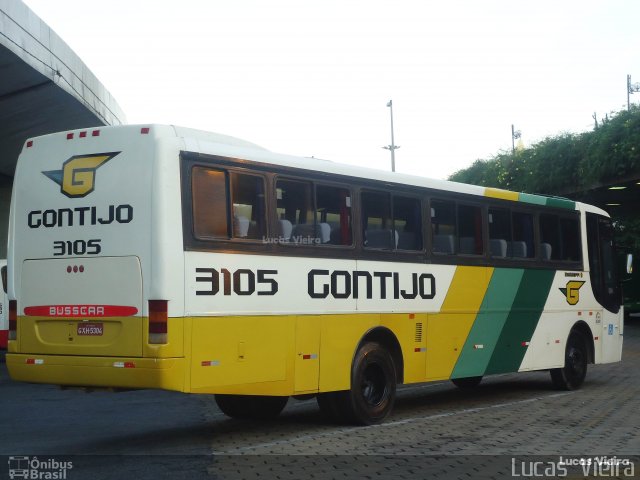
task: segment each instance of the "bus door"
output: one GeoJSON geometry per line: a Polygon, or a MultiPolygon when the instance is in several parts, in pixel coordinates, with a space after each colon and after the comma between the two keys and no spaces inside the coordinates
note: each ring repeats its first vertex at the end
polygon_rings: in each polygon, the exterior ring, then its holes
{"type": "Polygon", "coordinates": [[[609,218],[587,212],[587,231],[588,251],[590,270],[590,279],[594,296],[603,308],[602,312],[598,312],[601,329],[597,330],[593,335],[602,337],[602,363],[617,361],[621,359],[623,324],[621,311],[622,295],[617,273],[617,266],[613,233],[613,227],[609,218]]]}

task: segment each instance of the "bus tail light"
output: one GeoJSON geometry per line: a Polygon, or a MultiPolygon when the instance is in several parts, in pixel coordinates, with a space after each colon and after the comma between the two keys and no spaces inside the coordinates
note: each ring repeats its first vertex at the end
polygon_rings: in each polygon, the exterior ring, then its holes
{"type": "Polygon", "coordinates": [[[17,340],[17,300],[9,300],[9,325],[8,340],[17,340]]]}
{"type": "Polygon", "coordinates": [[[149,344],[167,344],[168,320],[168,300],[149,300],[149,344]]]}

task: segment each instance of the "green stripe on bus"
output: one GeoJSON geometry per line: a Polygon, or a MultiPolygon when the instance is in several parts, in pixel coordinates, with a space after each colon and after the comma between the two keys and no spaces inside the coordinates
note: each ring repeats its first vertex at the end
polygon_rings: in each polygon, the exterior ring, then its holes
{"type": "Polygon", "coordinates": [[[519,201],[538,205],[546,205],[547,203],[547,197],[542,196],[523,193],[519,193],[519,201]]]}
{"type": "Polygon", "coordinates": [[[495,268],[488,287],[476,318],[450,378],[463,378],[483,375],[488,365],[515,298],[524,273],[523,269],[502,269],[495,268]]]}
{"type": "Polygon", "coordinates": [[[485,372],[486,375],[499,373],[514,372],[518,371],[541,315],[548,296],[555,272],[547,270],[525,270],[512,306],[489,363],[485,372]]]}
{"type": "Polygon", "coordinates": [[[547,202],[546,205],[548,206],[573,210],[577,207],[575,202],[570,200],[557,198],[547,198],[547,202]]]}
{"type": "Polygon", "coordinates": [[[548,197],[540,195],[536,195],[524,193],[520,193],[518,199],[521,202],[529,203],[531,204],[547,206],[566,209],[575,210],[576,206],[575,202],[567,199],[548,197]]]}

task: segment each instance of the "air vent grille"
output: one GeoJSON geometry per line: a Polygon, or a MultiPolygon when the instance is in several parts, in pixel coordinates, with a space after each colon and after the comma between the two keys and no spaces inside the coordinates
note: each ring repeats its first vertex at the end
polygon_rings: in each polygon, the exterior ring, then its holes
{"type": "Polygon", "coordinates": [[[423,324],[421,323],[416,323],[415,330],[415,341],[416,343],[420,343],[422,342],[423,334],[423,324]]]}

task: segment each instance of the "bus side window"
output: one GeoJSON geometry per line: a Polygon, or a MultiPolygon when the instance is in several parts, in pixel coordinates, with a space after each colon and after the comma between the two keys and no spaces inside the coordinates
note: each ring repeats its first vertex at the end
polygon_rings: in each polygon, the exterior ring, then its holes
{"type": "Polygon", "coordinates": [[[512,238],[511,229],[511,218],[510,211],[506,209],[494,208],[489,208],[489,252],[492,257],[505,258],[510,254],[512,238]]]}
{"type": "Polygon", "coordinates": [[[543,260],[560,260],[560,240],[559,219],[557,215],[545,214],[540,214],[540,232],[541,242],[540,246],[543,260]]]}
{"type": "Polygon", "coordinates": [[[533,214],[518,212],[513,212],[512,216],[513,234],[513,239],[511,251],[511,256],[514,258],[535,258],[534,225],[533,214]]]}
{"type": "Polygon", "coordinates": [[[576,218],[560,218],[560,224],[562,247],[561,251],[562,253],[562,260],[571,261],[577,261],[581,260],[581,252],[580,246],[581,242],[580,237],[580,231],[579,220],[576,218]]]}
{"type": "Polygon", "coordinates": [[[200,167],[194,167],[192,171],[192,200],[194,233],[197,238],[202,239],[229,238],[229,225],[227,211],[227,179],[224,171],[200,167]]]}
{"type": "Polygon", "coordinates": [[[259,176],[242,174],[231,172],[231,205],[232,207],[231,216],[233,223],[233,238],[260,239],[266,236],[264,180],[259,176]]]}
{"type": "Polygon", "coordinates": [[[393,230],[390,202],[391,198],[390,194],[382,192],[370,192],[366,191],[361,193],[362,223],[362,234],[365,248],[383,249],[388,250],[395,248],[396,240],[393,230]]]}
{"type": "Polygon", "coordinates": [[[431,200],[431,221],[432,243],[432,253],[454,254],[455,250],[456,228],[455,203],[450,201],[431,200]]]}
{"type": "Polygon", "coordinates": [[[422,250],[422,222],[421,203],[419,199],[407,197],[395,196],[393,198],[394,235],[397,237],[396,248],[400,250],[408,250],[415,251],[422,250]]]}
{"type": "Polygon", "coordinates": [[[316,185],[316,222],[320,235],[321,244],[340,245],[352,245],[351,220],[351,195],[348,189],[339,187],[320,185],[316,185]]]}
{"type": "Polygon", "coordinates": [[[458,230],[460,243],[458,251],[463,254],[482,255],[484,251],[482,228],[482,212],[479,206],[462,205],[458,204],[458,230]]]}
{"type": "Polygon", "coordinates": [[[282,240],[286,242],[298,243],[308,245],[313,245],[321,241],[314,219],[314,209],[312,193],[312,184],[308,182],[281,179],[276,182],[277,215],[282,231],[282,240]]]}

